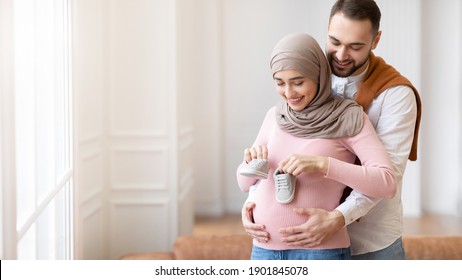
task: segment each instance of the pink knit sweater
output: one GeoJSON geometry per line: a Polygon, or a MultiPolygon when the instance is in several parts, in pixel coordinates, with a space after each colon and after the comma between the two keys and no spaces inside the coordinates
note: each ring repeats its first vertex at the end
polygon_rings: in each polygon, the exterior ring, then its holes
{"type": "MultiPolygon", "coordinates": [[[[268,179],[260,180],[256,193],[254,215],[255,223],[265,225],[266,229],[270,234],[270,240],[266,243],[253,242],[259,247],[276,250],[295,249],[301,248],[289,247],[280,241],[281,236],[278,231],[279,228],[303,224],[307,218],[294,213],[292,208],[320,208],[333,211],[338,205],[345,186],[349,186],[367,195],[375,197],[392,197],[396,190],[396,184],[390,161],[366,114],[364,114],[364,125],[362,130],[357,136],[332,139],[308,139],[298,138],[285,132],[278,127],[275,120],[275,109],[273,106],[268,112],[253,146],[263,145],[268,147],[268,159],[270,166],[268,179]],[[290,204],[281,204],[276,201],[273,176],[272,175],[279,162],[292,154],[325,156],[329,157],[329,168],[327,174],[315,173],[303,173],[297,176],[295,198],[290,204]],[[363,166],[353,165],[356,155],[361,161],[363,166]]],[[[330,239],[314,249],[348,248],[350,243],[345,227],[330,239]]],[[[238,184],[242,191],[248,192],[250,187],[258,181],[255,179],[243,176],[237,172],[238,184]]]]}

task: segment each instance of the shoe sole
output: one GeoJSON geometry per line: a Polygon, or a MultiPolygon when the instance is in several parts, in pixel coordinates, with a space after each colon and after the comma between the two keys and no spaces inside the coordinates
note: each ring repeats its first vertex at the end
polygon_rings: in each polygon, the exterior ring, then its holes
{"type": "Polygon", "coordinates": [[[289,199],[283,201],[278,199],[276,195],[276,198],[277,202],[281,204],[287,204],[291,202],[294,198],[295,191],[294,191],[289,199]]]}
{"type": "Polygon", "coordinates": [[[259,171],[246,169],[244,168],[240,170],[239,173],[241,175],[254,178],[263,179],[267,179],[268,175],[269,174],[259,171]]]}

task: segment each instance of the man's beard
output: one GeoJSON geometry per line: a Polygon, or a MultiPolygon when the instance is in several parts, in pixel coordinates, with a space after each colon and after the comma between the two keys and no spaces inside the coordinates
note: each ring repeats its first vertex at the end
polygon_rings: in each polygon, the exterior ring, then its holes
{"type": "Polygon", "coordinates": [[[328,61],[332,71],[332,73],[338,77],[349,77],[368,62],[369,54],[366,58],[366,59],[357,64],[352,64],[354,65],[350,68],[345,68],[341,69],[336,67],[334,63],[334,57],[331,53],[328,57],[328,61]]]}

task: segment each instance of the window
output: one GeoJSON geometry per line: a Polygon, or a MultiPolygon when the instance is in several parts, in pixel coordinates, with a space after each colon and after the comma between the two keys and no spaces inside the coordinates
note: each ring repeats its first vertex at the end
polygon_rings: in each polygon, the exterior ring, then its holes
{"type": "MultiPolygon", "coordinates": [[[[73,176],[72,159],[72,133],[70,75],[69,4],[68,0],[11,0],[13,11],[12,29],[14,36],[13,80],[14,114],[10,115],[15,132],[14,143],[15,185],[10,187],[14,193],[16,203],[11,205],[10,209],[2,209],[7,214],[15,217],[16,229],[10,229],[2,224],[2,230],[16,231],[4,236],[15,236],[15,240],[3,240],[3,245],[8,242],[16,242],[12,249],[2,254],[6,259],[72,259],[73,254],[72,225],[72,180],[73,176]]],[[[5,195],[2,199],[8,199],[5,195]]],[[[2,186],[2,191],[6,186],[2,186]]]]}

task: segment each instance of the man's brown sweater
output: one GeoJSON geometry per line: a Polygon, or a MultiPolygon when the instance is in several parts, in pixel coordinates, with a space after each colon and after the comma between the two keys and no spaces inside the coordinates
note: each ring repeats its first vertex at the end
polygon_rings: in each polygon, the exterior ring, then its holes
{"type": "Polygon", "coordinates": [[[366,73],[364,80],[360,83],[356,97],[356,102],[361,105],[366,112],[374,99],[386,90],[392,87],[402,85],[410,87],[414,92],[417,104],[417,116],[414,133],[413,141],[409,157],[409,160],[413,161],[417,161],[417,146],[421,115],[421,100],[418,92],[408,79],[401,75],[396,69],[389,65],[380,57],[376,56],[371,52],[370,59],[370,64],[366,73]]]}

